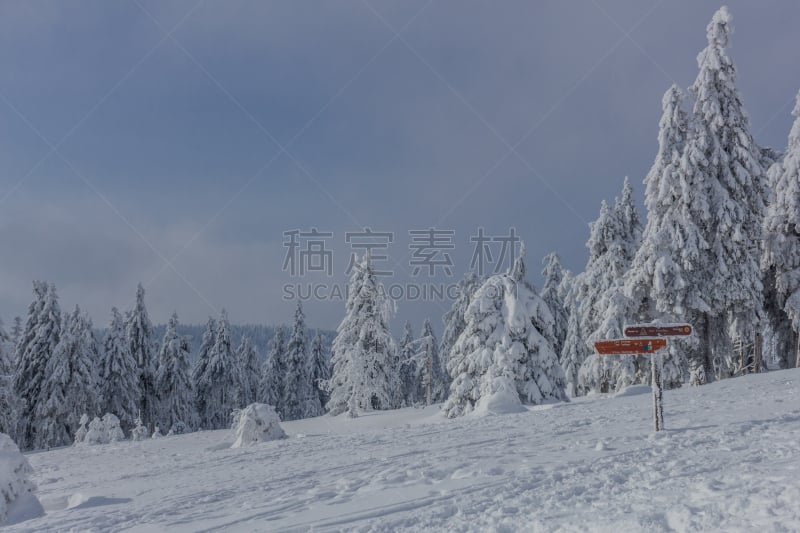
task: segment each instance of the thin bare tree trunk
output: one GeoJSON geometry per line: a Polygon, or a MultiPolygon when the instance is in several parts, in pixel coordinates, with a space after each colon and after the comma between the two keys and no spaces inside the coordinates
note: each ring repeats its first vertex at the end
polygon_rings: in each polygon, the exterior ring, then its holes
{"type": "Polygon", "coordinates": [[[753,373],[761,373],[762,360],[763,340],[762,335],[760,331],[755,333],[754,358],[754,366],[753,373]]]}

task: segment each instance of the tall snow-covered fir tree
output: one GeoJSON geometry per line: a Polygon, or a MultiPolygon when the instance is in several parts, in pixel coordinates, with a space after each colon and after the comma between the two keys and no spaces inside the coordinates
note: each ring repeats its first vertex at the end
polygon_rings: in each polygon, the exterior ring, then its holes
{"type": "Polygon", "coordinates": [[[24,329],[24,325],[21,316],[15,316],[12,328],[10,334],[11,340],[15,347],[24,329]]]}
{"type": "Polygon", "coordinates": [[[314,416],[318,416],[324,414],[324,407],[329,399],[325,387],[325,383],[331,378],[331,372],[330,361],[321,335],[318,330],[311,343],[310,356],[310,366],[309,373],[313,388],[319,400],[319,412],[314,416]]]}
{"type": "Polygon", "coordinates": [[[14,392],[13,385],[13,375],[9,374],[0,374],[0,433],[5,433],[13,438],[17,437],[20,412],[22,406],[20,401],[14,392]]]}
{"type": "Polygon", "coordinates": [[[345,316],[338,328],[332,349],[333,374],[328,384],[330,399],[326,407],[331,415],[337,415],[349,410],[385,410],[397,407],[399,380],[395,342],[389,330],[389,319],[392,312],[391,302],[387,298],[382,286],[377,279],[369,256],[367,253],[353,271],[349,286],[345,316]]]}
{"type": "Polygon", "coordinates": [[[248,335],[244,335],[241,340],[240,344],[236,350],[236,357],[240,371],[241,382],[239,386],[239,405],[243,407],[247,406],[258,401],[261,368],[260,368],[258,354],[248,335]]]}
{"type": "Polygon", "coordinates": [[[569,397],[576,397],[581,393],[578,389],[580,368],[584,361],[590,356],[591,352],[585,342],[585,336],[581,328],[581,319],[580,305],[588,288],[583,282],[583,272],[571,277],[564,299],[564,303],[568,318],[564,344],[560,356],[560,363],[565,376],[565,388],[569,397]]]}
{"type": "Polygon", "coordinates": [[[195,401],[189,361],[190,348],[188,340],[183,336],[178,334],[179,323],[177,314],[173,313],[168,322],[166,331],[160,349],[155,380],[155,392],[158,403],[157,418],[159,427],[165,431],[171,430],[175,433],[181,433],[194,428],[196,424],[194,406],[195,401]]]}
{"type": "Polygon", "coordinates": [[[724,5],[713,17],[707,28],[708,45],[698,56],[699,73],[690,91],[695,101],[680,172],[685,180],[683,191],[689,196],[689,213],[699,228],[706,248],[699,251],[699,257],[691,269],[693,279],[688,283],[695,296],[692,306],[701,347],[692,359],[691,380],[693,384],[702,384],[715,378],[732,375],[734,362],[731,336],[750,340],[762,313],[762,283],[759,263],[762,223],[766,185],[761,161],[763,154],[750,135],[749,124],[736,84],[736,70],[727,52],[732,32],[732,15],[724,5]]]}
{"type": "Polygon", "coordinates": [[[481,399],[513,390],[521,403],[534,404],[554,400],[566,400],[564,376],[553,348],[553,318],[546,304],[525,279],[524,246],[513,267],[508,273],[495,275],[486,280],[475,293],[465,315],[466,326],[453,347],[448,365],[452,380],[448,398],[443,407],[445,415],[452,418],[472,412],[481,399]]]}
{"type": "Polygon", "coordinates": [[[5,433],[9,435],[13,438],[17,437],[18,422],[20,413],[21,406],[18,398],[14,392],[13,381],[13,376],[15,369],[15,365],[13,360],[14,354],[14,347],[11,336],[6,331],[0,319],[0,433],[5,433]]]}
{"type": "Polygon", "coordinates": [[[141,395],[139,402],[140,415],[144,426],[151,428],[156,423],[157,409],[157,399],[155,393],[155,376],[156,366],[153,333],[153,327],[149,319],[144,300],[145,291],[140,283],[137,288],[135,307],[127,314],[126,325],[126,332],[130,352],[137,364],[138,369],[141,395]]]}
{"type": "Polygon", "coordinates": [[[544,257],[543,262],[544,267],[541,273],[544,278],[541,294],[542,299],[546,302],[554,318],[554,332],[555,341],[553,347],[557,354],[561,354],[566,338],[567,333],[568,313],[566,308],[562,299],[562,287],[564,279],[564,271],[557,254],[553,252],[544,257]]]}
{"type": "Polygon", "coordinates": [[[29,307],[25,328],[16,348],[17,369],[14,379],[14,387],[16,395],[24,400],[24,406],[21,413],[20,426],[20,444],[22,448],[29,449],[36,446],[37,442],[42,440],[37,438],[39,427],[36,417],[37,404],[41,401],[43,387],[51,377],[48,367],[54,351],[60,340],[62,316],[55,287],[42,282],[34,282],[34,300],[29,307]]]}
{"type": "Polygon", "coordinates": [[[318,401],[318,397],[314,392],[311,385],[311,379],[308,373],[309,367],[308,362],[309,358],[306,334],[305,318],[301,303],[298,299],[291,334],[287,344],[285,361],[286,367],[285,378],[283,390],[282,413],[282,420],[294,420],[308,417],[310,413],[319,413],[319,406],[314,403],[318,401]]]}
{"type": "Polygon", "coordinates": [[[273,406],[280,416],[281,415],[286,369],[286,339],[287,333],[284,326],[280,326],[275,329],[274,335],[271,340],[268,354],[263,366],[260,385],[262,401],[273,406]]]}
{"type": "Polygon", "coordinates": [[[439,352],[442,363],[443,373],[449,384],[450,376],[448,369],[448,363],[452,348],[458,338],[465,328],[466,324],[464,317],[467,309],[475,292],[481,285],[483,281],[478,275],[473,272],[469,272],[458,282],[456,297],[451,307],[443,316],[444,329],[442,335],[439,352]]]}
{"type": "MultiPolygon", "coordinates": [[[[33,356],[32,345],[39,328],[39,322],[48,290],[47,284],[40,281],[33,281],[33,288],[34,298],[29,307],[24,327],[18,338],[14,348],[15,352],[14,384],[17,394],[21,397],[29,398],[28,408],[32,407],[32,403],[37,395],[43,376],[43,368],[46,363],[46,358],[33,356]]],[[[59,328],[56,332],[56,338],[52,346],[53,348],[57,342],[57,337],[60,332],[60,321],[59,328]]],[[[26,443],[20,441],[20,447],[25,449],[26,443]]],[[[26,410],[25,415],[31,414],[26,410]]],[[[60,319],[60,309],[58,315],[60,319]]]]}
{"type": "Polygon", "coordinates": [[[101,359],[99,344],[94,332],[93,322],[87,314],[81,312],[77,304],[70,320],[70,327],[73,332],[74,345],[71,352],[70,369],[70,381],[67,391],[67,400],[71,410],[71,414],[68,420],[73,432],[78,426],[81,415],[85,413],[93,413],[99,416],[98,408],[99,392],[98,388],[99,376],[98,371],[101,359]]]}
{"type": "Polygon", "coordinates": [[[15,368],[14,359],[14,347],[11,336],[6,330],[2,319],[0,319],[0,374],[7,375],[12,374],[15,368]]]}
{"type": "Polygon", "coordinates": [[[630,181],[625,177],[622,195],[616,199],[612,210],[604,204],[599,220],[593,224],[589,242],[590,260],[584,273],[584,281],[587,285],[587,299],[582,305],[592,305],[591,309],[582,307],[582,316],[585,321],[581,325],[582,331],[587,332],[587,346],[592,352],[580,367],[578,388],[580,392],[606,392],[645,380],[649,375],[643,368],[647,360],[631,356],[603,357],[594,352],[593,345],[595,341],[622,337],[625,324],[630,321],[639,306],[624,294],[624,278],[640,242],[641,224],[635,207],[630,181]]]}
{"type": "Polygon", "coordinates": [[[59,336],[59,342],[54,348],[53,354],[48,358],[46,368],[47,378],[42,384],[41,389],[35,402],[32,416],[34,430],[31,437],[30,446],[35,449],[47,449],[51,447],[64,446],[71,442],[73,431],[66,419],[70,414],[67,403],[66,390],[70,380],[68,346],[74,343],[72,339],[68,321],[70,316],[65,313],[62,319],[65,326],[59,336]]]}
{"type": "MultiPolygon", "coordinates": [[[[662,100],[662,115],[659,123],[658,150],[654,162],[645,179],[645,204],[647,211],[647,221],[640,244],[625,279],[625,293],[636,305],[635,318],[641,322],[695,322],[697,311],[703,308],[693,272],[702,262],[708,248],[703,231],[694,215],[693,195],[702,185],[682,173],[682,158],[688,135],[689,121],[683,108],[684,94],[674,85],[667,90],[662,100]]],[[[679,387],[688,371],[687,361],[691,358],[697,359],[698,339],[694,334],[691,338],[671,340],[664,358],[664,385],[668,388],[679,387]]]]}
{"type": "Polygon", "coordinates": [[[427,402],[427,393],[428,383],[430,383],[431,395],[431,403],[443,402],[448,393],[449,381],[444,375],[440,359],[438,341],[429,318],[425,319],[420,335],[417,350],[419,352],[417,376],[418,392],[419,398],[427,402]]]}
{"type": "MultiPolygon", "coordinates": [[[[599,306],[600,300],[610,288],[615,279],[614,275],[625,267],[618,264],[622,254],[621,242],[623,233],[620,220],[616,215],[615,209],[602,200],[599,218],[590,225],[590,236],[586,245],[589,250],[589,257],[585,270],[574,283],[576,290],[581,291],[575,300],[581,338],[585,346],[579,349],[583,359],[578,367],[576,387],[578,394],[585,394],[591,390],[606,392],[610,382],[611,366],[607,358],[600,358],[594,351],[592,343],[596,340],[595,332],[600,327],[603,309],[599,306]]],[[[568,339],[568,344],[571,348],[574,339],[568,339]]]]}
{"type": "Polygon", "coordinates": [[[83,414],[96,412],[98,393],[96,387],[97,382],[96,369],[98,351],[90,320],[81,313],[77,305],[72,315],[64,314],[60,339],[46,365],[47,378],[43,384],[34,412],[36,429],[32,447],[39,449],[68,445],[73,441],[73,435],[83,414]]]}
{"type": "Polygon", "coordinates": [[[201,408],[198,413],[201,427],[205,429],[220,429],[229,427],[231,422],[231,413],[239,406],[237,390],[241,379],[237,362],[231,344],[230,324],[224,309],[216,323],[215,342],[208,355],[207,363],[201,374],[197,376],[197,395],[202,394],[202,399],[198,404],[201,408]]]}
{"type": "Polygon", "coordinates": [[[198,424],[200,428],[207,429],[205,425],[206,421],[203,414],[208,412],[212,408],[209,404],[210,400],[211,384],[207,379],[216,341],[217,329],[217,322],[213,317],[209,317],[202,337],[201,344],[199,348],[197,361],[192,372],[192,381],[195,394],[195,410],[198,416],[198,424]]]}
{"type": "Polygon", "coordinates": [[[789,137],[787,150],[782,160],[771,167],[769,171],[772,195],[764,223],[765,240],[763,264],[768,273],[767,278],[774,293],[774,300],[767,308],[775,335],[781,367],[800,366],[800,359],[797,355],[800,350],[800,92],[793,113],[795,119],[789,137]]]}
{"type": "Polygon", "coordinates": [[[117,308],[113,306],[111,320],[104,339],[104,349],[98,372],[100,379],[99,395],[100,405],[99,413],[111,413],[117,416],[123,429],[127,431],[134,427],[134,423],[138,412],[141,393],[137,365],[130,352],[123,318],[117,308]]]}
{"type": "MultiPolygon", "coordinates": [[[[580,336],[576,339],[568,338],[565,345],[571,350],[575,348],[576,354],[568,353],[562,362],[569,364],[573,359],[577,364],[576,387],[578,394],[585,394],[592,388],[604,393],[608,387],[610,372],[606,359],[598,359],[592,346],[592,334],[598,329],[600,322],[598,303],[601,297],[609,287],[610,278],[604,275],[603,269],[611,261],[603,260],[610,248],[618,242],[620,234],[619,221],[614,215],[613,208],[603,200],[598,218],[590,226],[590,237],[586,244],[589,251],[589,257],[585,269],[573,282],[575,294],[571,303],[575,305],[571,312],[576,313],[578,324],[574,332],[580,336]],[[582,343],[580,347],[573,344],[582,343]]],[[[573,332],[568,326],[568,335],[573,332]]]]}
{"type": "Polygon", "coordinates": [[[403,406],[411,406],[420,400],[419,395],[420,387],[417,377],[419,365],[416,356],[417,348],[416,350],[414,334],[410,322],[406,321],[404,327],[404,333],[398,344],[399,364],[398,372],[403,406]]]}

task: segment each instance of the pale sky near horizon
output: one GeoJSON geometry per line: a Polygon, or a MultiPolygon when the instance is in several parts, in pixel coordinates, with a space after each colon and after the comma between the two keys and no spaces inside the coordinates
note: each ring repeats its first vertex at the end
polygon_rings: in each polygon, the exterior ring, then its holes
{"type": "MultiPolygon", "coordinates": [[[[162,323],[176,310],[183,322],[200,323],[224,307],[237,323],[274,323],[290,321],[294,303],[282,300],[284,284],[343,284],[351,250],[345,234],[366,227],[395,234],[382,267],[395,271],[386,284],[447,284],[469,270],[475,232],[501,237],[513,227],[526,244],[530,279],[538,284],[541,257],[556,250],[567,268],[580,272],[586,260],[587,223],[596,217],[602,199],[613,201],[628,174],[641,205],[644,177],[654,157],[662,94],[673,82],[688,88],[696,74],[696,54],[706,45],[705,26],[721,3],[689,1],[573,0],[489,2],[442,0],[319,2],[84,0],[70,3],[20,0],[0,3],[0,315],[6,324],[27,310],[33,278],[56,283],[64,309],[80,304],[101,327],[107,323],[111,306],[130,307],[138,281],[144,283],[152,321],[162,323]],[[331,231],[332,275],[295,276],[285,270],[285,231],[331,231]],[[452,279],[439,266],[430,280],[425,269],[414,277],[410,230],[452,230],[452,279]]],[[[755,2],[729,1],[735,25],[731,54],[738,68],[738,83],[758,143],[783,149],[790,126],[792,104],[800,86],[800,3],[772,0],[755,2]]],[[[399,302],[395,330],[408,318],[417,331],[428,315],[439,333],[449,302],[399,302]]],[[[335,329],[343,313],[342,300],[306,302],[309,325],[335,329]]]]}

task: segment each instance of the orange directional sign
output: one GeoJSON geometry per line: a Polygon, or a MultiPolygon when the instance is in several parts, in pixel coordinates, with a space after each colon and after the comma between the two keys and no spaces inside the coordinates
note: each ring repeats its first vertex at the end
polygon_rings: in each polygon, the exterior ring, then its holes
{"type": "Polygon", "coordinates": [[[624,331],[625,337],[658,337],[681,336],[686,336],[692,334],[692,327],[688,324],[677,324],[663,325],[642,324],[627,326],[624,331]]]}
{"type": "Polygon", "coordinates": [[[654,338],[650,339],[622,339],[602,341],[595,342],[595,348],[600,355],[615,355],[646,354],[653,353],[667,346],[667,339],[659,338],[654,338]]]}

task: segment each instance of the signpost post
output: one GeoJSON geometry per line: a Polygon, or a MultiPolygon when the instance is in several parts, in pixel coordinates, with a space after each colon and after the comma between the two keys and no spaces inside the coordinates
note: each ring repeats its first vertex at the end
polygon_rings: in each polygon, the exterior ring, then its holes
{"type": "Polygon", "coordinates": [[[667,346],[667,337],[692,335],[692,327],[688,324],[637,324],[624,327],[625,338],[601,341],[595,342],[595,347],[599,355],[652,355],[651,368],[655,429],[656,433],[664,428],[662,399],[663,393],[663,351],[667,346]]]}

